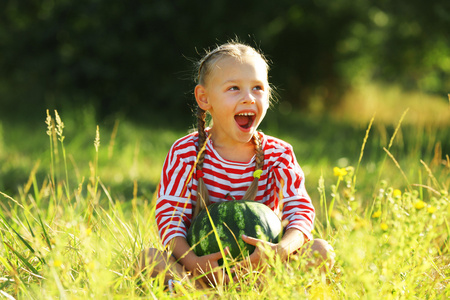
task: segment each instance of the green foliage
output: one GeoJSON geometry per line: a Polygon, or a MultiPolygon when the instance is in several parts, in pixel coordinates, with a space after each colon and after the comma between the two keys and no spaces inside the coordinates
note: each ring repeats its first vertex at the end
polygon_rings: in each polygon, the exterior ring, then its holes
{"type": "Polygon", "coordinates": [[[174,120],[187,120],[192,103],[194,68],[191,61],[200,58],[203,49],[236,37],[262,49],[274,63],[271,78],[281,98],[293,105],[323,109],[341,102],[343,92],[352,87],[374,81],[397,82],[409,88],[443,95],[450,90],[450,46],[447,37],[450,22],[448,1],[441,0],[430,3],[417,0],[405,2],[357,0],[319,1],[244,1],[237,8],[224,0],[203,2],[154,0],[141,2],[93,0],[69,1],[24,1],[12,0],[0,2],[0,111],[1,117],[35,116],[34,111],[48,108],[68,110],[82,106],[92,106],[99,115],[120,114],[147,121],[150,115],[163,115],[174,120]]]}

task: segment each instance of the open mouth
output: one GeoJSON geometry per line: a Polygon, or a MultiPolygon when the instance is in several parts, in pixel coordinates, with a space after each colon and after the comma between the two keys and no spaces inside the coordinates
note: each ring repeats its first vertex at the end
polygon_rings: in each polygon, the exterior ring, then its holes
{"type": "Polygon", "coordinates": [[[240,113],[234,116],[235,120],[240,127],[244,129],[247,129],[251,127],[252,126],[256,116],[255,113],[249,112],[247,113],[240,113]]]}

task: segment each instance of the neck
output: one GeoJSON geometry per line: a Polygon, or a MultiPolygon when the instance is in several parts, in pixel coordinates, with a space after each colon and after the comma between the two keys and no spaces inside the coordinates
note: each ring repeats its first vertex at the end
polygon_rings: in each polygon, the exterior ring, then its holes
{"type": "Polygon", "coordinates": [[[214,145],[214,149],[218,152],[221,157],[227,160],[238,162],[248,162],[252,159],[255,154],[255,146],[251,139],[246,143],[239,143],[233,144],[225,143],[220,140],[214,138],[212,134],[211,139],[214,145]]]}

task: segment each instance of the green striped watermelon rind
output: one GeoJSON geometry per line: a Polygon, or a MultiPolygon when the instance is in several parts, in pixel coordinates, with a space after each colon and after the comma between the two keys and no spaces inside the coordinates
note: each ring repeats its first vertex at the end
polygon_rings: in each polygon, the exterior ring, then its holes
{"type": "MultiPolygon", "coordinates": [[[[225,201],[208,205],[208,209],[217,231],[223,248],[229,247],[231,256],[236,260],[240,260],[253,252],[256,246],[245,243],[241,237],[244,234],[248,236],[272,242],[278,242],[282,234],[282,227],[281,222],[278,217],[270,208],[263,204],[255,201],[241,200],[237,201],[234,200],[230,201],[225,201]]],[[[213,232],[212,226],[205,209],[193,220],[188,232],[187,239],[197,256],[201,256],[221,251],[219,245],[213,232]]],[[[220,259],[219,263],[221,266],[222,262],[220,259]]]]}

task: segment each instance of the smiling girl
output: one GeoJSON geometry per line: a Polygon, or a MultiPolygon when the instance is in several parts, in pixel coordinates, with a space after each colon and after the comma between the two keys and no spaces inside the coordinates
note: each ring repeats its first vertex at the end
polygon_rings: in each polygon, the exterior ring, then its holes
{"type": "MultiPolygon", "coordinates": [[[[206,54],[199,64],[195,98],[198,105],[198,131],[181,138],[173,144],[167,156],[163,167],[156,207],[156,220],[163,246],[171,250],[172,256],[153,248],[148,250],[141,256],[141,268],[152,265],[152,275],[171,269],[166,274],[166,282],[174,276],[179,278],[187,274],[207,273],[218,267],[218,260],[222,258],[221,252],[199,257],[193,252],[186,240],[186,234],[192,220],[205,205],[221,201],[229,201],[233,197],[237,200],[243,199],[257,201],[266,205],[282,217],[287,224],[284,234],[279,243],[271,243],[245,236],[239,237],[251,245],[264,244],[271,248],[284,260],[293,255],[311,255],[312,251],[317,251],[321,258],[316,264],[325,262],[329,269],[334,263],[332,248],[325,240],[313,239],[312,233],[315,212],[309,196],[305,189],[304,173],[297,162],[291,145],[279,139],[269,136],[257,131],[258,126],[264,118],[270,103],[271,90],[268,80],[268,65],[263,55],[247,45],[231,42],[218,47],[206,54]],[[205,121],[206,113],[211,114],[212,126],[206,128],[205,121]]],[[[266,257],[258,247],[250,256],[250,262],[256,265],[262,263],[266,257]]]]}

